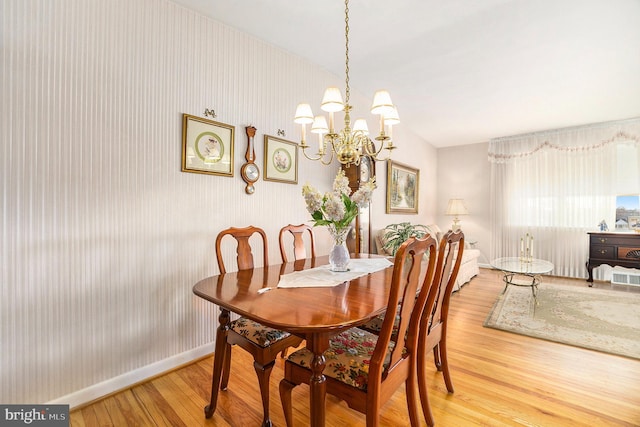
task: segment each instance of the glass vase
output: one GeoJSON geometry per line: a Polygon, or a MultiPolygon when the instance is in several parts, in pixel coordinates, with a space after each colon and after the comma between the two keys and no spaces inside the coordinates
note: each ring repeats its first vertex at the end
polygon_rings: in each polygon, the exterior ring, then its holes
{"type": "Polygon", "coordinates": [[[336,229],[335,227],[329,226],[328,228],[334,241],[334,244],[329,254],[329,262],[331,271],[340,272],[349,271],[348,267],[350,259],[349,252],[346,245],[346,238],[350,228],[346,227],[341,229],[336,229]]]}

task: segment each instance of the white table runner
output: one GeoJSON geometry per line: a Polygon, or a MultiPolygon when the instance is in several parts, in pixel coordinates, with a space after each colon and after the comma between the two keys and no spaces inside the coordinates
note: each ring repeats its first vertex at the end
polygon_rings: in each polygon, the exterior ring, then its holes
{"type": "Polygon", "coordinates": [[[386,258],[356,258],[349,261],[349,271],[345,272],[334,272],[330,270],[330,266],[326,265],[310,269],[298,271],[289,274],[281,275],[277,288],[314,287],[327,287],[336,286],[346,281],[349,281],[386,268],[394,264],[386,258]]]}

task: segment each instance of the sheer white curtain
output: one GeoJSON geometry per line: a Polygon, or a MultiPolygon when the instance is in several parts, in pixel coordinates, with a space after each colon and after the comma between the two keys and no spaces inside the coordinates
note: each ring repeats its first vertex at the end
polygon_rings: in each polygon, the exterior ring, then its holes
{"type": "MultiPolygon", "coordinates": [[[[529,233],[534,239],[534,257],[551,261],[555,267],[552,274],[570,277],[587,278],[585,264],[588,258],[588,231],[597,230],[597,226],[604,218],[612,231],[614,227],[616,196],[620,194],[640,194],[640,118],[495,139],[490,141],[489,158],[491,164],[491,212],[492,234],[491,257],[516,256],[520,253],[520,238],[529,233]]],[[[596,278],[602,278],[602,269],[595,269],[596,278]]]]}

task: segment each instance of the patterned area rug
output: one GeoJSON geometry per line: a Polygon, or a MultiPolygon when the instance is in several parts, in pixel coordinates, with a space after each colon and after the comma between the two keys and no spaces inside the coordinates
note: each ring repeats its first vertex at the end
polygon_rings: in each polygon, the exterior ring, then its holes
{"type": "Polygon", "coordinates": [[[534,307],[531,289],[527,287],[509,286],[506,292],[499,296],[484,324],[484,326],[553,341],[634,358],[640,359],[640,293],[624,290],[608,290],[595,288],[566,286],[542,283],[538,287],[538,305],[534,307]]]}

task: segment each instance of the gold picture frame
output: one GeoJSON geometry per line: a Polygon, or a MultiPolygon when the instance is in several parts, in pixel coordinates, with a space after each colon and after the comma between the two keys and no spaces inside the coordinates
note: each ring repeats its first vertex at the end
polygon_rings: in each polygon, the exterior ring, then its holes
{"type": "Polygon", "coordinates": [[[387,183],[386,206],[386,213],[399,213],[418,214],[419,181],[419,169],[414,168],[388,159],[387,164],[387,183]]]}
{"type": "Polygon", "coordinates": [[[298,144],[283,139],[268,135],[264,135],[264,180],[280,182],[284,183],[297,184],[298,180],[298,144]]]}
{"type": "Polygon", "coordinates": [[[217,175],[233,177],[234,173],[234,136],[235,130],[234,126],[210,120],[187,114],[183,114],[182,171],[195,173],[217,175]]]}

